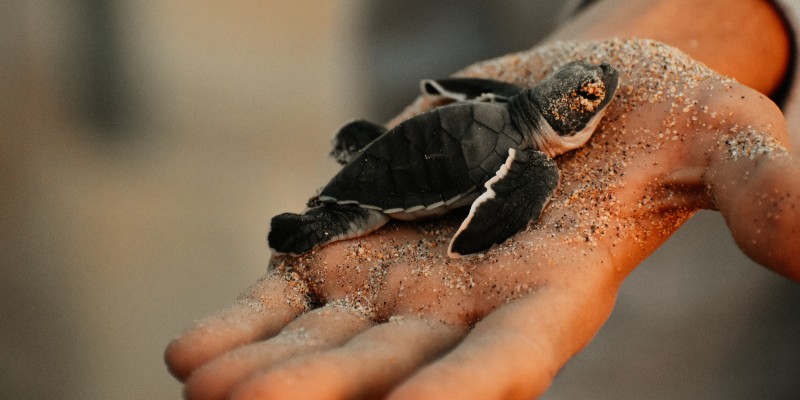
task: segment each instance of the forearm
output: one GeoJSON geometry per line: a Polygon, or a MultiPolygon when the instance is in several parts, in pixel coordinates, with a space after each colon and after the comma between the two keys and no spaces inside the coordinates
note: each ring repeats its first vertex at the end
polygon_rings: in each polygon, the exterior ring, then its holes
{"type": "Polygon", "coordinates": [[[790,54],[790,43],[789,34],[778,12],[770,2],[765,0],[739,0],[732,2],[725,0],[606,0],[598,2],[557,31],[550,38],[556,40],[605,39],[615,37],[635,37],[657,40],[676,47],[720,73],[733,77],[742,83],[767,94],[772,93],[781,83],[788,67],[790,54]]]}

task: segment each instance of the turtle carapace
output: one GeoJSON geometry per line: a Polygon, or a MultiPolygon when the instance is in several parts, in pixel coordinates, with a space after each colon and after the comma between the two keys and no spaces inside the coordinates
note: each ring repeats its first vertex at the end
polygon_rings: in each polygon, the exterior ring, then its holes
{"type": "Polygon", "coordinates": [[[409,220],[440,215],[459,207],[472,206],[451,242],[447,254],[454,257],[482,252],[504,241],[538,218],[559,183],[559,172],[553,157],[582,146],[592,135],[618,86],[618,73],[609,65],[573,61],[561,67],[531,88],[525,89],[509,83],[482,79],[456,78],[422,81],[423,94],[446,97],[456,101],[410,118],[390,130],[362,120],[345,125],[335,136],[332,154],[344,166],[308,205],[303,214],[285,213],[272,218],[268,244],[276,254],[301,254],[330,242],[364,235],[382,226],[391,218],[409,220]]]}

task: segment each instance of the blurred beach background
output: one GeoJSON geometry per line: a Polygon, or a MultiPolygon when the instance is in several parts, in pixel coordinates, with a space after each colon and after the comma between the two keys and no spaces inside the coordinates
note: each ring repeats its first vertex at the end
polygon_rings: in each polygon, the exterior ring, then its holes
{"type": "MultiPolygon", "coordinates": [[[[336,164],[326,158],[330,137],[341,124],[358,117],[384,122],[415,97],[420,79],[443,76],[472,62],[531,47],[563,19],[578,2],[473,0],[456,2],[409,0],[243,0],[238,2],[73,0],[6,0],[0,3],[0,326],[0,399],[177,399],[182,386],[169,375],[161,359],[164,346],[193,321],[223,307],[266,271],[269,252],[264,240],[270,217],[282,211],[300,211],[307,197],[331,176],[336,164]]],[[[562,371],[545,399],[795,398],[800,389],[800,286],[761,268],[740,254],[717,213],[703,211],[632,275],[623,288],[614,314],[595,340],[562,371]]]]}

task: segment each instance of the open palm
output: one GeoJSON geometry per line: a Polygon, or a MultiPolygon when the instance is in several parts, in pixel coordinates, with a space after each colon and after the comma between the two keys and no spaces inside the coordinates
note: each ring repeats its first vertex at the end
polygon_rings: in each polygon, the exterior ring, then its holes
{"type": "MultiPolygon", "coordinates": [[[[557,43],[474,65],[458,75],[498,79],[530,87],[560,65],[576,60],[611,63],[620,73],[621,86],[596,134],[585,147],[557,158],[562,182],[540,219],[508,241],[483,254],[458,260],[447,258],[447,244],[464,215],[457,212],[440,220],[420,223],[393,223],[366,237],[335,243],[298,258],[274,258],[267,276],[250,288],[232,307],[197,324],[169,346],[166,359],[175,376],[185,380],[189,399],[336,398],[531,398],[543,393],[564,363],[590,341],[611,312],[619,285],[638,263],[658,248],[685,220],[702,207],[721,210],[739,244],[750,257],[784,275],[800,280],[800,248],[791,241],[800,228],[800,161],[783,147],[789,143],[781,114],[763,95],[717,74],[670,47],[652,41],[616,40],[584,43],[557,43]],[[754,195],[760,196],[758,205],[749,205],[754,195]]],[[[431,98],[420,98],[392,123],[432,107],[431,98]]]]}

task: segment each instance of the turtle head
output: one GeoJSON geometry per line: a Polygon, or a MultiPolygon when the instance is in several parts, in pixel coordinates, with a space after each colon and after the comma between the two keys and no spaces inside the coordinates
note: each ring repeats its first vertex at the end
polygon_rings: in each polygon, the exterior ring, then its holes
{"type": "Polygon", "coordinates": [[[528,95],[530,100],[537,105],[538,109],[557,137],[548,138],[549,153],[559,154],[580,147],[590,138],[616,91],[619,83],[618,72],[607,63],[597,65],[581,61],[574,61],[565,65],[547,77],[529,91],[528,95]]]}

